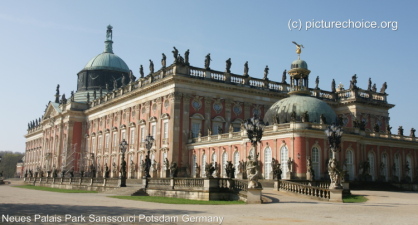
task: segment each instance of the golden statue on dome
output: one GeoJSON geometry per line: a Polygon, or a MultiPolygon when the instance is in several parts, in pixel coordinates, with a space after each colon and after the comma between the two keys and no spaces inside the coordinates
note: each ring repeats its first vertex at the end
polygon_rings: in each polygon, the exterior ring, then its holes
{"type": "Polygon", "coordinates": [[[300,58],[301,51],[301,48],[304,48],[303,45],[299,44],[294,41],[292,43],[296,45],[296,52],[300,58]]]}

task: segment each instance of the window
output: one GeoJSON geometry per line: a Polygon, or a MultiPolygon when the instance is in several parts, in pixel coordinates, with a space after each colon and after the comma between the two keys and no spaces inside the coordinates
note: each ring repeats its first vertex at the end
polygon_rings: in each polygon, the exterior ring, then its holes
{"type": "Polygon", "coordinates": [[[346,155],[346,165],[347,169],[346,167],[349,176],[349,180],[354,180],[354,174],[353,157],[353,151],[351,150],[347,150],[346,155]]]}
{"type": "Polygon", "coordinates": [[[95,153],[96,151],[96,140],[94,136],[92,139],[92,152],[95,153]]]}
{"type": "Polygon", "coordinates": [[[201,173],[201,177],[205,177],[206,165],[207,160],[206,155],[207,154],[203,154],[202,157],[201,173]]]}
{"type": "Polygon", "coordinates": [[[370,174],[372,178],[372,180],[375,180],[375,160],[374,153],[370,152],[368,153],[368,157],[370,168],[370,174]]]}
{"type": "Polygon", "coordinates": [[[282,175],[282,179],[287,177],[286,176],[287,172],[289,172],[288,169],[287,161],[288,159],[288,150],[286,146],[283,146],[280,150],[280,154],[281,158],[280,159],[281,163],[282,175]]]}
{"type": "Polygon", "coordinates": [[[270,174],[272,171],[271,165],[272,161],[272,152],[270,148],[268,146],[264,151],[264,178],[267,179],[273,179],[270,176],[270,174]]]}
{"type": "Polygon", "coordinates": [[[218,116],[216,117],[212,120],[212,135],[215,135],[224,133],[223,126],[223,125],[225,121],[222,117],[218,116]]]}
{"type": "Polygon", "coordinates": [[[168,137],[168,121],[164,121],[163,124],[163,139],[167,139],[168,137]]]}
{"type": "Polygon", "coordinates": [[[384,176],[384,181],[387,181],[388,169],[389,165],[388,164],[387,154],[385,153],[383,154],[382,155],[382,156],[380,168],[380,175],[383,176],[384,176]]]}
{"type": "Polygon", "coordinates": [[[105,148],[108,149],[109,147],[109,134],[106,134],[105,139],[105,148]]]}
{"type": "Polygon", "coordinates": [[[116,147],[118,146],[117,139],[117,133],[115,133],[117,132],[113,133],[113,146],[116,147]]]}
{"type": "Polygon", "coordinates": [[[102,148],[102,138],[101,134],[98,138],[98,149],[101,150],[102,148]]]}
{"type": "Polygon", "coordinates": [[[156,124],[154,123],[152,124],[151,125],[151,134],[154,138],[155,140],[156,136],[156,124]]]}
{"type": "Polygon", "coordinates": [[[222,173],[223,177],[227,177],[226,171],[226,167],[228,158],[228,156],[226,152],[225,151],[222,155],[222,173]]]}
{"type": "Polygon", "coordinates": [[[145,126],[141,126],[140,131],[141,135],[140,133],[141,137],[141,140],[140,138],[141,142],[144,142],[145,140],[145,126]]]}
{"type": "Polygon", "coordinates": [[[130,143],[128,144],[133,145],[135,142],[135,130],[134,129],[130,129],[130,143]]]}
{"type": "Polygon", "coordinates": [[[121,136],[121,140],[126,140],[126,135],[125,131],[122,131],[121,136]]]}
{"type": "Polygon", "coordinates": [[[192,125],[192,137],[194,138],[198,137],[198,135],[201,129],[200,126],[201,126],[201,122],[200,121],[198,122],[193,122],[192,125]]]}
{"type": "Polygon", "coordinates": [[[396,181],[400,181],[400,159],[399,154],[395,154],[394,165],[394,169],[393,167],[394,172],[394,176],[397,176],[398,180],[396,181]]]}
{"type": "Polygon", "coordinates": [[[317,147],[313,147],[312,150],[312,158],[311,156],[312,164],[312,168],[314,171],[314,175],[316,180],[319,180],[320,178],[320,160],[319,151],[317,147]]]}
{"type": "Polygon", "coordinates": [[[413,166],[412,159],[410,155],[407,155],[406,158],[405,172],[405,176],[406,176],[412,179],[414,177],[413,174],[413,168],[414,168],[413,166]]]}
{"type": "Polygon", "coordinates": [[[216,153],[213,153],[212,156],[212,165],[215,166],[215,164],[217,161],[217,157],[216,153]]]}
{"type": "Polygon", "coordinates": [[[238,151],[237,150],[234,154],[234,159],[235,173],[235,177],[237,177],[237,175],[239,172],[238,167],[240,159],[240,156],[238,151]]]}

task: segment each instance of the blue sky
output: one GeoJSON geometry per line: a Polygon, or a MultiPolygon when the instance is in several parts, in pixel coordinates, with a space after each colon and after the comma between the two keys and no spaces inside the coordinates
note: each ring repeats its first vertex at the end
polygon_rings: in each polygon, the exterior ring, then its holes
{"type": "Polygon", "coordinates": [[[290,42],[295,41],[304,45],[302,58],[307,61],[311,73],[310,86],[314,86],[315,77],[320,76],[320,89],[330,90],[332,78],[347,87],[353,74],[358,74],[358,86],[365,89],[370,76],[379,90],[384,81],[388,83],[388,102],[396,105],[390,112],[392,132],[396,132],[398,126],[402,125],[407,136],[411,127],[418,128],[415,88],[418,84],[414,61],[418,60],[418,19],[416,15],[417,1],[296,1],[179,1],[106,1],[0,1],[1,50],[0,59],[3,92],[0,96],[2,105],[0,137],[0,150],[24,151],[27,122],[42,116],[47,103],[54,100],[55,86],[61,84],[61,92],[69,96],[70,91],[76,89],[76,75],[90,59],[103,51],[106,27],[110,23],[113,28],[114,52],[123,59],[136,76],[141,63],[147,72],[149,58],[158,66],[163,52],[171,63],[172,46],[176,46],[182,55],[189,48],[191,65],[202,67],[205,55],[211,52],[212,60],[211,68],[221,71],[225,70],[225,59],[232,58],[232,73],[242,74],[244,61],[249,61],[249,75],[262,79],[264,66],[268,65],[270,69],[269,79],[280,81],[283,70],[289,69],[291,62],[296,59],[295,46],[290,42]],[[289,19],[301,21],[304,26],[307,21],[375,21],[379,24],[383,21],[397,21],[397,29],[332,29],[288,30],[289,19]]]}

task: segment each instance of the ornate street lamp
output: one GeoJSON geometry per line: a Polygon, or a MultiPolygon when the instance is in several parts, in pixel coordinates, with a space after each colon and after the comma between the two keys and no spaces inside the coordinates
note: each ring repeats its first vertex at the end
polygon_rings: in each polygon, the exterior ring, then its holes
{"type": "Polygon", "coordinates": [[[125,154],[128,143],[127,143],[124,138],[120,144],[120,150],[122,154],[122,159],[120,173],[121,171],[120,182],[119,187],[126,187],[126,167],[125,154]]]}
{"type": "Polygon", "coordinates": [[[150,177],[150,170],[151,164],[150,155],[150,151],[152,147],[154,142],[154,138],[150,134],[146,137],[145,142],[145,146],[147,150],[147,154],[145,160],[145,174],[144,178],[146,178],[150,177]]]}
{"type": "Polygon", "coordinates": [[[341,127],[333,125],[328,127],[325,131],[326,134],[328,139],[329,145],[329,147],[332,152],[332,156],[328,163],[328,169],[329,175],[331,180],[330,189],[338,189],[342,188],[341,183],[341,174],[342,174],[339,168],[338,169],[338,164],[336,158],[336,152],[340,152],[340,147],[341,139],[343,132],[341,127]]]}
{"type": "Polygon", "coordinates": [[[248,157],[248,161],[246,165],[248,182],[248,188],[261,188],[261,185],[258,181],[259,173],[258,158],[258,154],[256,153],[257,149],[257,142],[260,142],[262,138],[263,132],[265,125],[262,119],[260,119],[255,113],[254,116],[251,118],[245,121],[244,126],[247,132],[247,136],[249,139],[254,150],[254,157],[248,157]]]}

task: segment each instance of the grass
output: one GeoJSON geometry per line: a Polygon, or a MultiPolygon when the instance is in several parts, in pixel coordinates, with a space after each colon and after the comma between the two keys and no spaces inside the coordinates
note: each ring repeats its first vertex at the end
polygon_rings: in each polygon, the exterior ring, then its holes
{"type": "Polygon", "coordinates": [[[245,202],[241,201],[209,201],[195,200],[176,198],[167,197],[151,196],[107,196],[109,197],[121,199],[132,200],[141,201],[152,202],[170,204],[185,204],[206,205],[228,205],[241,204],[245,204],[245,202]]]}
{"type": "Polygon", "coordinates": [[[22,185],[18,186],[14,186],[14,187],[30,189],[35,190],[47,191],[63,193],[99,193],[96,191],[78,190],[64,189],[54,188],[38,186],[30,185],[22,185]]]}
{"type": "Polygon", "coordinates": [[[343,203],[359,203],[366,202],[368,199],[366,197],[359,195],[351,195],[343,197],[343,203]]]}

